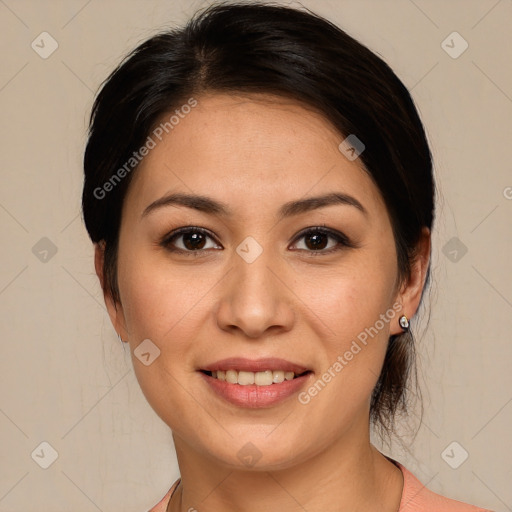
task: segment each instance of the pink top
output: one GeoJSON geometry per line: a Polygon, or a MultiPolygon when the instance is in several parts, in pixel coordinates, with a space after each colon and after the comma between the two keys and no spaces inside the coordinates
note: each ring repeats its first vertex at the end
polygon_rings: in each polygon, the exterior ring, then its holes
{"type": "MultiPolygon", "coordinates": [[[[402,471],[404,479],[404,483],[402,495],[398,512],[493,512],[489,510],[481,508],[458,501],[444,497],[431,491],[427,488],[409,471],[400,463],[388,457],[387,458],[392,462],[402,471]]],[[[155,507],[151,508],[148,512],[165,512],[169,501],[180,480],[179,478],[173,485],[163,498],[155,507]]]]}

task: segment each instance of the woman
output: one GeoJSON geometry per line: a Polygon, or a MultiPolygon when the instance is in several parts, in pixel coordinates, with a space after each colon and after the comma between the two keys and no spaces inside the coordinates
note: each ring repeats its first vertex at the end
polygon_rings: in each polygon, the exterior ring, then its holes
{"type": "Polygon", "coordinates": [[[253,3],[212,6],[189,22],[185,28],[157,35],[139,46],[108,78],[95,101],[84,159],[83,217],[95,248],[95,264],[111,319],[120,339],[130,345],[135,373],[149,404],[172,430],[181,476],[152,511],[318,511],[333,510],[412,511],[476,511],[481,509],[434,494],[400,463],[384,455],[370,443],[370,425],[391,433],[396,412],[407,410],[406,389],[414,368],[414,348],[410,325],[429,281],[434,192],[431,156],[424,130],[408,91],[382,59],[323,18],[294,9],[253,3]]]}

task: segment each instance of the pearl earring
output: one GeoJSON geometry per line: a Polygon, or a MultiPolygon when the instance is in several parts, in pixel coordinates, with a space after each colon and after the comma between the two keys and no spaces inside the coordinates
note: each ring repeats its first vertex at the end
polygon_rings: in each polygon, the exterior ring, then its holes
{"type": "Polygon", "coordinates": [[[405,332],[409,330],[410,325],[409,320],[406,315],[402,315],[399,319],[399,323],[401,327],[405,332]]]}

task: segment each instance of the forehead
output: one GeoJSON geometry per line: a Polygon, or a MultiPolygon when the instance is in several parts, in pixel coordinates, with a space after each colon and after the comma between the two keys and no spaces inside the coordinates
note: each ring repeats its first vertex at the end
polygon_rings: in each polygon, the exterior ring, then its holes
{"type": "Polygon", "coordinates": [[[196,97],[197,105],[174,116],[172,125],[168,121],[175,111],[162,116],[161,126],[167,126],[159,138],[151,135],[155,143],[136,171],[128,194],[142,206],[170,191],[191,192],[213,196],[226,203],[261,207],[265,204],[282,203],[289,199],[330,192],[334,190],[358,196],[359,200],[378,210],[384,207],[379,193],[359,159],[350,162],[339,150],[339,145],[345,137],[321,114],[292,100],[269,95],[243,95],[212,94],[196,97]]]}

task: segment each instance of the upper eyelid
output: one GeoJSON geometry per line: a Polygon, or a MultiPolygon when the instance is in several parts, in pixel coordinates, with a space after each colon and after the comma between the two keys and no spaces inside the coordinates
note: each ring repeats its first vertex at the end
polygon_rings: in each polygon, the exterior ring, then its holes
{"type": "Polygon", "coordinates": [[[216,237],[208,229],[196,226],[186,226],[181,228],[178,228],[167,234],[163,237],[163,241],[170,240],[175,237],[185,234],[189,232],[199,232],[205,234],[216,241],[216,237]]]}

